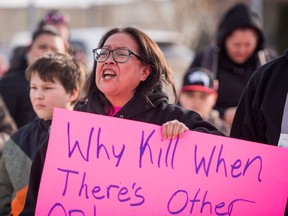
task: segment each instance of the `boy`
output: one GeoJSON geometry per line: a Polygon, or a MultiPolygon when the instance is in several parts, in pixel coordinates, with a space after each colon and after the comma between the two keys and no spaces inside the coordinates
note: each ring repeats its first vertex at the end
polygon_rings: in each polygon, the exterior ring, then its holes
{"type": "Polygon", "coordinates": [[[38,117],[32,122],[24,126],[11,136],[5,145],[2,156],[0,160],[0,215],[18,215],[23,209],[25,202],[29,180],[29,175],[32,161],[34,158],[38,148],[49,138],[49,131],[54,107],[63,108],[72,110],[79,96],[84,80],[85,72],[82,67],[76,63],[74,59],[70,56],[58,53],[50,53],[38,59],[26,69],[26,77],[30,83],[30,97],[34,110],[38,117]]]}
{"type": "Polygon", "coordinates": [[[218,96],[217,92],[218,84],[217,80],[213,80],[211,73],[208,69],[202,68],[193,68],[187,72],[184,77],[183,81],[182,88],[179,95],[179,105],[185,108],[198,112],[204,120],[208,121],[209,123],[213,125],[220,131],[224,134],[228,136],[230,132],[230,126],[222,120],[220,119],[219,112],[213,109],[214,106],[217,100],[217,96],[218,96]]]}

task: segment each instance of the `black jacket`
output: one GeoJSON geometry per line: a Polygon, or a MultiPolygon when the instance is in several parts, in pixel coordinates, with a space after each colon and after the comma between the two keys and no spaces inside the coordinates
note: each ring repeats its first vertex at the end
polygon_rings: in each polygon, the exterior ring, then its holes
{"type": "MultiPolygon", "coordinates": [[[[168,97],[162,92],[155,93],[149,97],[149,98],[153,105],[146,101],[139,91],[135,95],[119,112],[114,115],[114,117],[122,118],[161,125],[168,121],[176,119],[183,123],[191,130],[209,133],[219,135],[223,135],[215,127],[204,121],[203,121],[198,113],[184,109],[176,105],[168,104],[168,97]]],[[[48,143],[46,142],[38,152],[32,165],[28,194],[26,199],[25,208],[21,214],[27,216],[34,215],[40,182],[46,154],[48,143]]],[[[93,99],[95,102],[96,106],[92,107],[88,101],[84,102],[78,104],[75,109],[80,111],[96,113],[97,114],[107,115],[103,108],[102,103],[99,97],[95,96],[93,99]]]]}
{"type": "Polygon", "coordinates": [[[231,136],[237,138],[263,143],[274,145],[278,146],[280,134],[284,133],[288,134],[288,118],[284,116],[284,108],[286,103],[286,114],[288,111],[288,101],[287,97],[288,89],[288,50],[284,54],[284,55],[274,60],[259,68],[252,76],[242,96],[237,109],[231,131],[231,136]],[[286,126],[286,132],[285,129],[285,124],[286,126]]]}
{"type": "Polygon", "coordinates": [[[214,109],[219,110],[220,116],[223,116],[225,109],[229,107],[233,107],[237,106],[240,97],[246,85],[254,71],[260,66],[277,56],[275,52],[269,49],[264,49],[264,38],[261,23],[259,17],[247,6],[241,3],[227,11],[227,12],[222,19],[219,25],[216,38],[216,43],[211,45],[200,52],[197,53],[194,60],[189,68],[202,67],[207,68],[213,72],[215,78],[219,81],[218,98],[214,109]],[[228,56],[225,49],[225,42],[228,36],[235,30],[244,27],[253,29],[257,31],[259,37],[257,46],[254,53],[247,61],[242,64],[238,64],[232,61],[228,56]]]}
{"type": "MultiPolygon", "coordinates": [[[[176,119],[185,124],[190,130],[194,130],[211,133],[218,134],[220,133],[216,128],[202,119],[198,113],[182,108],[182,107],[171,104],[168,103],[168,98],[165,93],[161,92],[153,93],[149,98],[152,104],[148,103],[142,94],[138,91],[132,99],[117,113],[113,116],[116,117],[123,118],[138,121],[156,124],[157,125],[162,125],[168,121],[176,119]]],[[[75,109],[86,112],[90,112],[98,114],[107,115],[102,105],[100,97],[94,97],[93,100],[95,101],[96,107],[89,106],[89,102],[83,102],[78,104],[75,109]]]]}
{"type": "Polygon", "coordinates": [[[29,95],[30,87],[29,83],[25,76],[25,71],[27,67],[27,64],[24,53],[23,55],[17,57],[17,64],[15,58],[10,70],[1,78],[0,83],[0,92],[7,107],[18,128],[26,124],[31,122],[35,119],[36,115],[33,109],[30,99],[29,95]]]}

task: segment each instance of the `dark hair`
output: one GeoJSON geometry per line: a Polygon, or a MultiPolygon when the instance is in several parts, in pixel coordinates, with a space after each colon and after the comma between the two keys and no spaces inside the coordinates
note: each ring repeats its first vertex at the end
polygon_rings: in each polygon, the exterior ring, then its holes
{"type": "MultiPolygon", "coordinates": [[[[84,67],[76,62],[73,57],[67,54],[63,54],[55,52],[49,53],[40,57],[40,58],[36,59],[35,62],[28,67],[25,72],[26,77],[29,82],[33,74],[38,74],[40,78],[44,81],[49,81],[54,82],[55,79],[59,80],[63,86],[66,92],[70,93],[76,90],[81,90],[84,82],[85,76],[85,72],[84,67]]],[[[77,103],[74,100],[73,103],[77,103]]]]}
{"type": "Polygon", "coordinates": [[[40,36],[44,34],[55,36],[58,36],[62,38],[60,33],[55,27],[51,26],[46,26],[40,29],[38,29],[33,33],[32,38],[32,43],[40,36]]]}
{"type": "MultiPolygon", "coordinates": [[[[149,75],[146,80],[140,83],[136,90],[137,91],[141,91],[145,97],[147,101],[153,105],[148,96],[154,92],[162,91],[163,83],[171,85],[175,97],[176,99],[176,89],[173,80],[172,76],[172,72],[166,61],[166,60],[162,52],[156,43],[148,36],[143,32],[136,28],[130,27],[124,28],[114,28],[108,31],[101,39],[97,47],[102,47],[107,39],[111,36],[117,33],[126,33],[133,37],[139,47],[138,54],[143,59],[143,63],[149,66],[151,70],[149,75]]],[[[95,83],[95,72],[97,67],[97,63],[98,62],[94,61],[93,69],[88,78],[86,82],[84,87],[85,95],[84,99],[89,100],[88,106],[88,110],[92,109],[93,105],[93,96],[97,94],[100,96],[105,106],[112,107],[111,103],[107,100],[103,93],[98,89],[95,83]]]]}
{"type": "Polygon", "coordinates": [[[227,10],[219,24],[218,28],[217,39],[217,44],[222,48],[224,47],[226,39],[236,30],[243,29],[249,29],[253,30],[256,34],[258,43],[256,49],[254,50],[258,51],[264,47],[264,41],[263,28],[261,19],[259,15],[256,11],[252,10],[252,8],[246,4],[239,2],[241,3],[237,3],[228,10],[227,10]]]}
{"type": "Polygon", "coordinates": [[[59,32],[55,27],[51,26],[47,26],[42,29],[38,29],[34,32],[32,36],[31,43],[27,46],[23,46],[17,47],[13,50],[12,57],[10,63],[10,68],[18,68],[27,67],[27,60],[26,56],[33,44],[37,39],[39,37],[43,35],[49,35],[62,38],[59,32]]]}

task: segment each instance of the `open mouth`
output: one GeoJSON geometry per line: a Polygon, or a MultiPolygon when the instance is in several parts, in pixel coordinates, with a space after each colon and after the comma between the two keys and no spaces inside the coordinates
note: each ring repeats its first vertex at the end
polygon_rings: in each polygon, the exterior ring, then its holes
{"type": "Polygon", "coordinates": [[[110,79],[116,76],[116,73],[112,71],[108,70],[105,70],[103,74],[103,78],[106,79],[110,79]]]}

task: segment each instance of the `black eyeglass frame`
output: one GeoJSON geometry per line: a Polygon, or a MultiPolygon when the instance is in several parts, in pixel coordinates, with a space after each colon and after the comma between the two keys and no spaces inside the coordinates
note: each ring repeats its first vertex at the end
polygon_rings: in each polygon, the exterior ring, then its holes
{"type": "Polygon", "coordinates": [[[93,56],[95,61],[101,63],[105,62],[109,57],[110,55],[110,53],[112,53],[112,57],[115,62],[120,63],[126,63],[129,59],[131,54],[133,55],[139,60],[144,63],[145,63],[144,59],[137,54],[130,50],[131,49],[123,48],[117,48],[112,50],[105,48],[96,48],[92,50],[93,56]],[[126,60],[122,62],[117,61],[114,57],[114,51],[117,50],[124,50],[128,51],[128,55],[126,60]],[[102,61],[97,60],[96,56],[97,50],[107,50],[108,52],[108,54],[106,58],[104,59],[106,60],[100,60],[102,61]]]}

